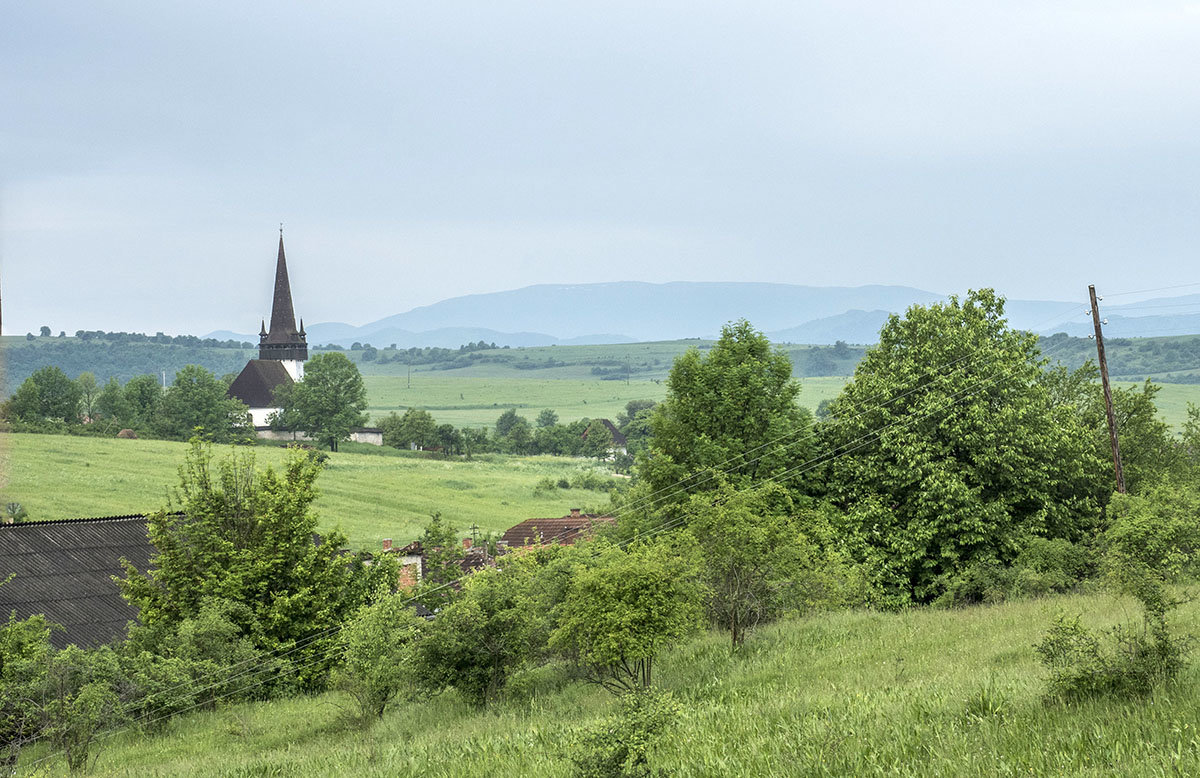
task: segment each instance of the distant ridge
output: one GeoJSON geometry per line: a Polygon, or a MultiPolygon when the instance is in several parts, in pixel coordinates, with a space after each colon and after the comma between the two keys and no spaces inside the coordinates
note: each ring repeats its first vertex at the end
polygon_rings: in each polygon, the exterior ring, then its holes
{"type": "MultiPolygon", "coordinates": [[[[889,313],[903,313],[909,306],[943,301],[946,296],[905,286],[820,287],[756,282],[618,282],[570,285],[536,285],[513,290],[451,298],[359,326],[335,322],[308,325],[307,331],[310,344],[336,343],[347,347],[356,342],[380,345],[453,347],[481,340],[514,347],[560,344],[594,344],[715,337],[724,323],[744,317],[776,341],[800,343],[873,343],[889,313]]],[[[1200,294],[1106,307],[1112,335],[1128,337],[1200,333],[1200,294]]],[[[1008,300],[1005,308],[1011,325],[1044,333],[1086,334],[1087,319],[1085,301],[1008,300]]],[[[210,337],[254,340],[249,334],[220,331],[210,337]]]]}

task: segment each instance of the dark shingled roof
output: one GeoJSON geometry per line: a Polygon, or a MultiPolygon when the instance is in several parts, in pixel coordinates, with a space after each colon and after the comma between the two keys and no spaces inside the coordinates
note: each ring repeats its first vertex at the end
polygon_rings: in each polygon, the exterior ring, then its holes
{"type": "Polygon", "coordinates": [[[613,517],[590,514],[580,514],[556,518],[528,519],[507,530],[501,537],[498,543],[510,547],[545,544],[572,545],[583,535],[592,531],[597,524],[613,523],[613,517]]]}
{"type": "Polygon", "coordinates": [[[112,576],[124,576],[120,561],[123,557],[143,571],[149,566],[151,546],[146,534],[146,518],[141,515],[102,518],[36,522],[0,525],[0,582],[12,572],[16,576],[0,587],[0,617],[6,618],[14,610],[19,619],[40,613],[66,629],[51,631],[52,644],[60,648],[72,643],[84,647],[96,646],[124,636],[126,623],[136,618],[136,611],[121,596],[112,576]]]}
{"type": "Polygon", "coordinates": [[[294,381],[281,362],[276,360],[255,359],[249,361],[227,390],[227,395],[240,400],[252,408],[269,408],[278,406],[273,396],[275,388],[286,383],[290,383],[294,381]]]}

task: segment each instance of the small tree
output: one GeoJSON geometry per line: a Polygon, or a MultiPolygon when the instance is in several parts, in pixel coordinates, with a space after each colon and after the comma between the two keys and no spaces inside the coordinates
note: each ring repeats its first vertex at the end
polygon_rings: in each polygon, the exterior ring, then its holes
{"type": "Polygon", "coordinates": [[[83,372],[77,377],[76,382],[80,391],[80,409],[85,419],[92,420],[96,412],[96,403],[99,393],[99,388],[94,374],[90,372],[83,372]]]}
{"type": "Polygon", "coordinates": [[[557,425],[559,419],[558,414],[553,410],[548,408],[541,411],[538,416],[536,422],[537,429],[541,429],[557,425]]]}
{"type": "Polygon", "coordinates": [[[399,595],[388,595],[371,604],[362,607],[353,618],[341,631],[339,638],[341,662],[334,675],[334,685],[352,696],[358,705],[361,719],[381,718],[388,704],[406,689],[415,687],[415,648],[425,623],[414,611],[407,599],[399,595]]]}
{"type": "MultiPolygon", "coordinates": [[[[152,421],[155,432],[163,437],[185,441],[199,430],[210,440],[220,443],[245,441],[253,437],[248,407],[239,400],[226,396],[226,386],[209,371],[199,365],[187,365],[178,371],[171,387],[161,394],[161,398],[156,404],[152,421]]],[[[139,385],[134,391],[140,392],[143,386],[139,385]]]]}
{"type": "Polygon", "coordinates": [[[0,766],[14,767],[22,747],[37,738],[42,728],[41,706],[44,696],[46,666],[52,651],[49,637],[51,628],[42,615],[18,621],[14,614],[10,614],[7,623],[0,623],[0,766]]]}
{"type": "Polygon", "coordinates": [[[644,544],[628,552],[610,548],[594,566],[578,573],[564,602],[557,609],[559,624],[550,637],[550,645],[585,668],[593,681],[616,694],[651,685],[653,660],[665,648],[697,632],[703,624],[704,589],[695,560],[680,556],[666,543],[644,544]]]}
{"type": "Polygon", "coordinates": [[[50,337],[51,333],[51,327],[44,325],[40,327],[40,337],[50,337]]]}
{"type": "Polygon", "coordinates": [[[144,573],[126,563],[127,576],[120,584],[124,597],[138,609],[138,621],[157,634],[167,636],[185,620],[199,615],[207,598],[220,598],[249,608],[243,631],[259,648],[271,651],[303,641],[293,656],[296,665],[304,668],[300,683],[311,688],[321,686],[329,666],[328,651],[333,637],[310,639],[313,634],[331,632],[360,602],[355,601],[351,568],[339,552],[346,540],[337,530],[317,537],[317,516],[310,510],[320,465],[303,450],[292,450],[281,471],[256,469],[252,454],[233,453],[213,468],[210,447],[195,439],[180,472],[180,485],[167,509],[148,517],[147,530],[152,546],[151,569],[144,573]]]}

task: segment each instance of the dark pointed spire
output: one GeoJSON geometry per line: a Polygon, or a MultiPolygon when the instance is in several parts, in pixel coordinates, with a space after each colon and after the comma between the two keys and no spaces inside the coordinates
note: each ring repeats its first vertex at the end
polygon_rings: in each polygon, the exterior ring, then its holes
{"type": "Polygon", "coordinates": [[[307,347],[304,333],[297,330],[288,275],[281,224],[276,270],[270,329],[260,333],[260,359],[298,360],[307,360],[307,347]]]}
{"type": "Polygon", "coordinates": [[[268,335],[265,323],[265,319],[261,321],[260,335],[260,339],[266,337],[268,335]]]}
{"type": "Polygon", "coordinates": [[[277,343],[290,342],[297,333],[296,324],[286,263],[282,231],[279,242],[270,330],[269,331],[269,342],[277,343]]]}

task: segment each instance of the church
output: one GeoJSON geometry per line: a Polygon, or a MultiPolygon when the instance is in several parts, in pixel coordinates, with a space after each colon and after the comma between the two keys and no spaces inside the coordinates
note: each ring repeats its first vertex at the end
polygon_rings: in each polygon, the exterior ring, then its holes
{"type": "Polygon", "coordinates": [[[269,331],[264,320],[260,329],[259,358],[250,360],[227,390],[228,396],[239,399],[249,407],[252,423],[261,435],[269,429],[269,417],[279,410],[274,398],[275,389],[281,385],[300,381],[303,377],[304,363],[308,358],[308,348],[302,318],[297,328],[292,299],[281,230],[280,235],[274,285],[274,292],[269,331]]]}

